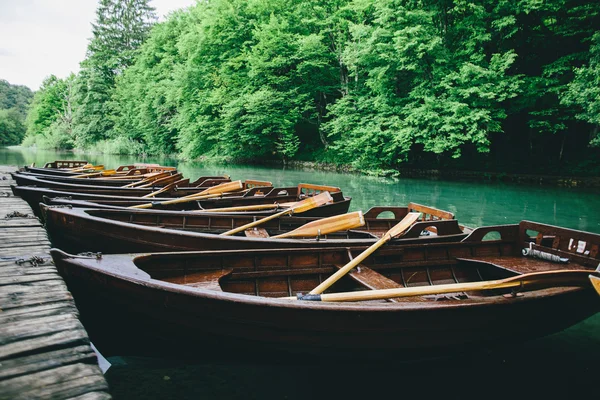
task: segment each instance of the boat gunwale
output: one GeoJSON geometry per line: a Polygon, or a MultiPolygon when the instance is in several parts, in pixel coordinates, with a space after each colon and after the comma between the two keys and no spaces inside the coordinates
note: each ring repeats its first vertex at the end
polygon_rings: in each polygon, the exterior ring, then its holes
{"type": "MultiPolygon", "coordinates": [[[[501,294],[488,296],[476,297],[456,301],[406,302],[363,303],[359,302],[327,302],[299,301],[280,298],[266,297],[192,287],[152,278],[149,273],[137,266],[137,262],[157,257],[165,257],[180,256],[185,257],[220,254],[242,254],[268,252],[264,249],[240,250],[221,250],[161,252],[115,254],[101,255],[114,259],[121,258],[136,269],[148,275],[148,278],[138,278],[123,270],[98,266],[99,260],[94,257],[87,257],[75,256],[53,247],[51,251],[53,259],[55,254],[59,254],[62,262],[76,264],[100,274],[104,274],[155,290],[160,290],[183,295],[189,295],[234,303],[242,303],[254,306],[268,306],[273,307],[352,312],[358,311],[381,312],[392,312],[407,311],[420,312],[424,310],[459,309],[470,307],[490,306],[503,306],[532,301],[541,300],[578,291],[594,290],[590,288],[574,287],[553,287],[528,291],[526,296],[505,297],[501,294]],[[501,298],[501,302],[492,300],[501,298]]],[[[351,246],[324,248],[279,248],[277,252],[307,252],[312,250],[317,251],[351,251],[351,246]]],[[[434,246],[440,243],[427,243],[419,246],[434,246]]],[[[444,244],[460,245],[461,242],[444,244]]]]}

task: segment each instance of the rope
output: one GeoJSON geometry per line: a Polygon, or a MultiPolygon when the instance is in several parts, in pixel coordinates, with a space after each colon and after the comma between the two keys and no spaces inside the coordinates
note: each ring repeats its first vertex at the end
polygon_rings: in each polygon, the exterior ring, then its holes
{"type": "Polygon", "coordinates": [[[26,259],[22,258],[15,261],[16,265],[22,265],[28,263],[29,263],[34,267],[45,265],[49,265],[53,263],[52,262],[51,257],[46,259],[42,257],[38,256],[33,256],[28,259],[26,259]]]}
{"type": "Polygon", "coordinates": [[[5,219],[16,218],[37,218],[33,215],[27,214],[26,213],[22,213],[18,211],[14,211],[10,213],[5,215],[5,219]]]}
{"type": "Polygon", "coordinates": [[[557,263],[568,263],[570,259],[566,258],[561,258],[560,256],[538,250],[531,248],[532,244],[530,242],[530,248],[526,248],[522,249],[522,254],[525,256],[536,258],[557,263]]]}

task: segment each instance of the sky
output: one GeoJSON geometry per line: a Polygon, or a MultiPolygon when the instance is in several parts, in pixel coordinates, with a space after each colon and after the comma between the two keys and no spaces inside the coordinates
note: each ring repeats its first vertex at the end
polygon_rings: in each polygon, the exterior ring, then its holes
{"type": "MultiPolygon", "coordinates": [[[[0,78],[12,84],[24,85],[36,91],[46,77],[52,74],[63,79],[71,73],[79,71],[79,63],[84,59],[88,42],[92,35],[91,24],[94,20],[98,0],[0,0],[0,78]]],[[[151,0],[150,4],[155,8],[160,21],[171,11],[195,4],[196,0],[151,0]]]]}

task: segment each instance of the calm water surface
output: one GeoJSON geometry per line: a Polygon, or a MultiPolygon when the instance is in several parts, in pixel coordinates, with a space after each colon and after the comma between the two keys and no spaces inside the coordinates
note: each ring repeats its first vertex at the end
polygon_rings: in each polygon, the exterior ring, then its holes
{"type": "MultiPolygon", "coordinates": [[[[466,393],[485,398],[496,395],[516,397],[531,396],[588,396],[592,394],[600,371],[600,313],[593,317],[558,334],[509,348],[477,355],[426,363],[383,365],[316,365],[311,368],[294,363],[306,360],[291,360],[287,365],[274,365],[265,360],[242,364],[225,364],[125,357],[112,357],[108,360],[113,364],[106,375],[115,398],[130,399],[155,398],[191,399],[200,398],[266,398],[281,399],[378,397],[385,395],[403,396],[410,393],[430,397],[462,397],[466,393]]],[[[600,233],[600,190],[477,182],[376,178],[361,175],[250,166],[204,164],[196,162],[181,162],[171,159],[150,158],[142,160],[126,156],[98,155],[80,155],[16,148],[0,149],[0,165],[40,165],[56,159],[82,159],[111,168],[136,161],[153,162],[175,166],[187,177],[194,179],[200,176],[228,174],[233,179],[257,179],[270,181],[279,186],[289,186],[304,182],[337,186],[347,195],[352,196],[351,211],[366,210],[372,206],[401,205],[414,202],[432,206],[453,212],[462,224],[474,227],[488,225],[517,223],[524,219],[592,232],[600,233]]]]}

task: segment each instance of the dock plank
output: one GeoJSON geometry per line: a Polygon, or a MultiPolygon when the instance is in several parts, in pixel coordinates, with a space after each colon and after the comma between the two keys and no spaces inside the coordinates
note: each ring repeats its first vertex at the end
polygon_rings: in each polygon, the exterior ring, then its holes
{"type": "Polygon", "coordinates": [[[111,399],[108,386],[99,366],[96,354],[92,348],[87,332],[79,320],[79,314],[71,294],[51,261],[49,251],[51,244],[42,223],[37,219],[25,201],[12,195],[10,185],[15,183],[8,174],[17,167],[0,166],[0,399],[35,399],[39,398],[62,399],[100,400],[111,399]]]}

